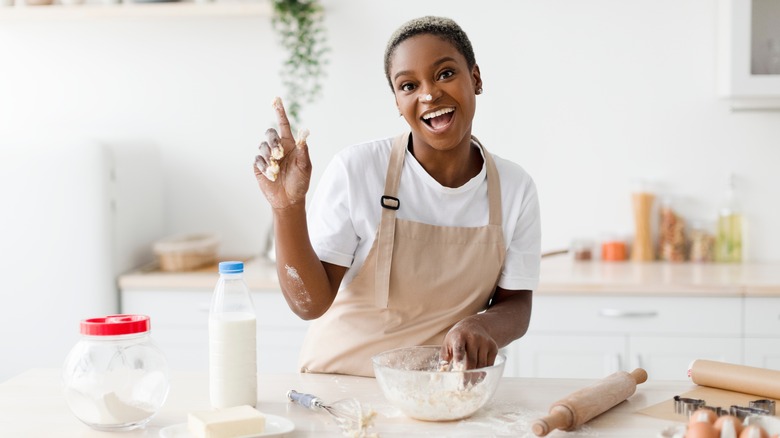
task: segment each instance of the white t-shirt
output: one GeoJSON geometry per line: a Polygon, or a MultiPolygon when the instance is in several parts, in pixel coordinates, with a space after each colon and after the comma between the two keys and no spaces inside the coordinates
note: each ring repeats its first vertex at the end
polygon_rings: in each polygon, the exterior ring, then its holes
{"type": "MultiPolygon", "coordinates": [[[[350,283],[360,269],[374,241],[382,212],[381,202],[393,138],[387,138],[368,143],[351,146],[339,152],[326,168],[314,193],[307,212],[310,237],[314,250],[322,261],[348,268],[342,283],[342,287],[350,283]]],[[[532,178],[519,165],[493,155],[500,180],[502,208],[502,224],[507,253],[498,283],[499,287],[509,290],[534,290],[538,286],[541,240],[540,213],[536,188],[532,178]]],[[[398,193],[400,205],[396,218],[442,226],[476,227],[487,225],[489,218],[486,169],[484,164],[479,174],[460,187],[452,188],[443,186],[428,174],[411,153],[406,150],[398,193]]]]}

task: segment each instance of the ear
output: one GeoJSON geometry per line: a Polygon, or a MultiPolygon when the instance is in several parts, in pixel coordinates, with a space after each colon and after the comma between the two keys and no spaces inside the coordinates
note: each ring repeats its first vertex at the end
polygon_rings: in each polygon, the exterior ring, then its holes
{"type": "Polygon", "coordinates": [[[474,87],[475,93],[476,91],[477,90],[481,90],[483,87],[480,70],[478,65],[476,64],[475,64],[472,69],[472,79],[474,87]]]}

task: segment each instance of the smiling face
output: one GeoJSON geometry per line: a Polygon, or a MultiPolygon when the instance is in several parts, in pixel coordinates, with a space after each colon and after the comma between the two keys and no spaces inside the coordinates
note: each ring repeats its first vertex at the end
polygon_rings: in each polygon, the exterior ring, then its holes
{"type": "Polygon", "coordinates": [[[389,71],[389,75],[398,108],[412,130],[415,148],[427,146],[437,150],[448,150],[463,145],[468,148],[470,144],[471,128],[476,106],[476,90],[482,87],[478,65],[469,68],[465,58],[450,41],[431,34],[420,34],[405,40],[397,46],[393,52],[389,71]]]}

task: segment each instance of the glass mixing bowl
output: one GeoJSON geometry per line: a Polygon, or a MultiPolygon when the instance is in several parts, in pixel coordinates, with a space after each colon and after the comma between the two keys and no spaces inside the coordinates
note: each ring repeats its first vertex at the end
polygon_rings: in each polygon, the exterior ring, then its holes
{"type": "Polygon", "coordinates": [[[470,416],[481,408],[492,398],[502,377],[506,358],[502,353],[497,356],[493,366],[469,370],[451,370],[442,366],[439,354],[441,346],[418,346],[391,350],[375,355],[372,360],[376,378],[386,399],[408,416],[415,419],[429,421],[448,421],[461,419],[470,416]]]}

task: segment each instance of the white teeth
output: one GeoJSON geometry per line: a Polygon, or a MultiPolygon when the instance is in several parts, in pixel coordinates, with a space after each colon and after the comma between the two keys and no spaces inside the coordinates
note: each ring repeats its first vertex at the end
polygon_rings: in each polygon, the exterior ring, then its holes
{"type": "Polygon", "coordinates": [[[440,116],[454,111],[454,109],[452,108],[445,108],[423,115],[422,119],[427,120],[428,120],[432,118],[440,116]]]}

